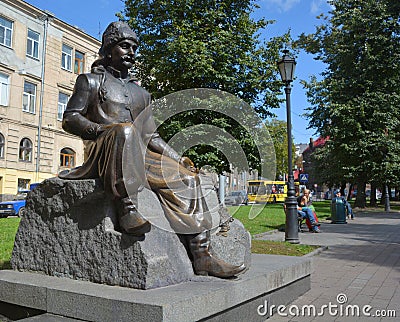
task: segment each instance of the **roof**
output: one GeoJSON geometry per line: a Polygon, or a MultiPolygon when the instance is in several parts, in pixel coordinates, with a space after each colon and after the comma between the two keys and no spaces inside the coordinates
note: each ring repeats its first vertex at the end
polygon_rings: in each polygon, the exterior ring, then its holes
{"type": "MultiPolygon", "coordinates": [[[[329,137],[327,137],[325,138],[320,136],[319,138],[313,141],[312,140],[312,144],[313,150],[318,147],[323,146],[329,139],[329,137]]],[[[310,150],[310,146],[311,142],[308,146],[303,152],[309,151],[310,150]]]]}

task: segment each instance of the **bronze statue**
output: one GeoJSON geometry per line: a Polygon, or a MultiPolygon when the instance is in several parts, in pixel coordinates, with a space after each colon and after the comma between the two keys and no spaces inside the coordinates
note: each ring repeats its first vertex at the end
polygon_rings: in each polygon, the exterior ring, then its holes
{"type": "Polygon", "coordinates": [[[191,161],[187,158],[181,157],[158,135],[152,114],[148,112],[151,101],[150,94],[136,83],[130,72],[133,65],[138,44],[138,38],[126,22],[113,22],[106,29],[102,38],[102,45],[99,51],[100,58],[93,63],[91,73],[79,75],[72,95],[63,116],[63,127],[67,132],[80,136],[85,142],[85,161],[83,165],[65,174],[60,174],[60,178],[69,179],[78,179],[101,178],[106,194],[115,201],[118,213],[119,228],[122,232],[138,236],[142,236],[151,230],[151,224],[137,212],[137,194],[128,193],[125,185],[127,180],[138,190],[145,182],[159,199],[169,223],[185,245],[193,262],[193,266],[196,274],[223,277],[231,277],[245,270],[244,265],[234,266],[214,257],[209,253],[211,220],[201,195],[198,176],[191,161]],[[134,160],[129,178],[123,177],[122,160],[123,149],[126,144],[129,148],[130,158],[134,160]],[[194,195],[186,200],[172,190],[175,184],[183,181],[194,195]],[[139,126],[133,126],[139,115],[143,118],[139,126]]]}

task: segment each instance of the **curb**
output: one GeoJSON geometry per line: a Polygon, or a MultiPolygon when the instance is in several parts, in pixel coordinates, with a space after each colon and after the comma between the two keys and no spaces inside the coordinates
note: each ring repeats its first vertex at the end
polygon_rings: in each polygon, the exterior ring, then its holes
{"type": "Polygon", "coordinates": [[[252,239],[257,239],[266,235],[270,235],[275,233],[280,231],[277,229],[273,230],[271,230],[263,233],[257,234],[252,236],[252,239]]]}
{"type": "Polygon", "coordinates": [[[302,256],[303,257],[309,257],[317,255],[324,251],[328,249],[328,246],[322,246],[318,248],[311,252],[307,254],[302,256]]]}

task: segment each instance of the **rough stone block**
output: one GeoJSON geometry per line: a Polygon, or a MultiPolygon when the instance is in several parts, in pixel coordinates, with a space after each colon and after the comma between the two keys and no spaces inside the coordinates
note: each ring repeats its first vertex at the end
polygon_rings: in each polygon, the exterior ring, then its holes
{"type": "MultiPolygon", "coordinates": [[[[45,181],[31,192],[27,199],[26,214],[22,219],[16,237],[11,263],[13,268],[22,271],[40,272],[48,275],[141,289],[149,289],[189,281],[195,276],[185,248],[176,234],[153,226],[150,232],[141,239],[129,235],[116,232],[113,226],[116,218],[114,205],[105,197],[100,180],[64,180],[53,178],[45,181]]],[[[212,239],[213,249],[216,255],[233,264],[250,263],[250,237],[241,224],[235,220],[227,237],[216,236],[214,228],[212,239]]],[[[139,210],[145,214],[160,216],[163,214],[160,205],[153,202],[155,197],[154,193],[145,189],[139,193],[139,210]]],[[[209,191],[207,199],[217,198],[215,192],[209,191]]],[[[213,221],[219,220],[214,211],[213,221]]],[[[205,183],[204,189],[211,189],[205,183]]]]}

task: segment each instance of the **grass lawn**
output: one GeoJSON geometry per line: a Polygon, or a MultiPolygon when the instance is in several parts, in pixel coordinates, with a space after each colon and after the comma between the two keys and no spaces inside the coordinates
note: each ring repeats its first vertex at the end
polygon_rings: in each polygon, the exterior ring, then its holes
{"type": "Polygon", "coordinates": [[[228,207],[231,214],[235,218],[241,221],[248,231],[253,235],[276,229],[283,229],[285,225],[285,215],[282,204],[269,204],[265,205],[252,205],[232,207],[228,207]],[[251,219],[249,217],[249,213],[252,207],[259,213],[255,218],[251,219]]]}
{"type": "Polygon", "coordinates": [[[311,252],[320,246],[305,245],[299,244],[293,244],[286,242],[273,241],[261,240],[252,240],[251,251],[256,254],[270,254],[281,255],[298,256],[302,256],[311,252]]]}
{"type": "Polygon", "coordinates": [[[16,233],[19,226],[20,218],[0,218],[0,269],[5,269],[10,268],[10,261],[16,233]]]}
{"type": "MultiPolygon", "coordinates": [[[[246,228],[253,235],[259,234],[271,230],[280,229],[284,229],[285,225],[285,214],[283,208],[283,204],[269,204],[265,205],[253,205],[233,207],[228,207],[231,215],[241,221],[246,228]],[[256,207],[254,208],[261,211],[255,218],[251,219],[249,218],[249,214],[251,207],[256,207]]],[[[330,200],[315,202],[313,204],[315,208],[319,219],[322,220],[330,216],[330,200]]]]}
{"type": "MultiPolygon", "coordinates": [[[[230,212],[234,217],[241,221],[252,236],[275,229],[282,230],[285,226],[285,214],[283,208],[283,204],[269,204],[265,205],[253,205],[234,207],[229,208],[230,212]],[[249,218],[249,214],[251,207],[255,207],[257,213],[259,213],[255,218],[251,219],[249,218]]],[[[281,242],[261,240],[252,240],[252,253],[285,255],[296,256],[302,256],[315,250],[319,246],[314,246],[298,244],[293,244],[285,242],[281,242]]],[[[322,220],[330,216],[330,204],[332,203],[328,200],[313,203],[319,219],[322,220]]]]}

